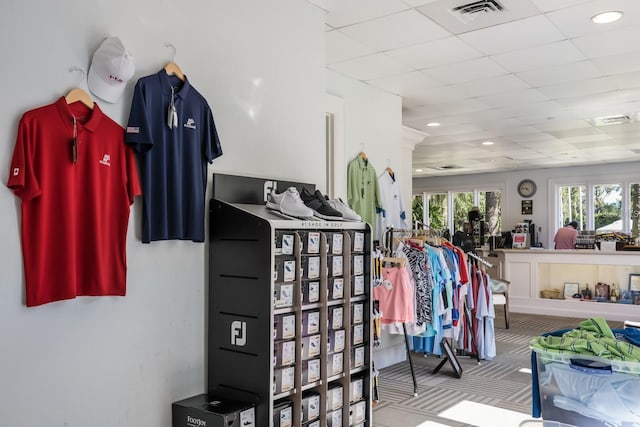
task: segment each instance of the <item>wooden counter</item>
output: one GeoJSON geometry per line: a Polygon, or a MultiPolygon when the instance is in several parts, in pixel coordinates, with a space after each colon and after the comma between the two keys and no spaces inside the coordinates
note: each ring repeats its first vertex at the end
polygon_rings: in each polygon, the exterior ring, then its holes
{"type": "Polygon", "coordinates": [[[628,304],[563,299],[564,283],[579,283],[581,291],[588,284],[593,293],[595,284],[602,282],[610,285],[614,284],[619,292],[628,290],[629,274],[640,274],[640,253],[632,251],[606,252],[591,250],[508,249],[499,249],[490,254],[486,249],[478,252],[495,267],[488,270],[491,275],[510,281],[510,311],[517,312],[584,318],[600,316],[608,320],[640,320],[640,306],[628,304]],[[541,298],[541,290],[560,289],[560,299],[541,298]]]}

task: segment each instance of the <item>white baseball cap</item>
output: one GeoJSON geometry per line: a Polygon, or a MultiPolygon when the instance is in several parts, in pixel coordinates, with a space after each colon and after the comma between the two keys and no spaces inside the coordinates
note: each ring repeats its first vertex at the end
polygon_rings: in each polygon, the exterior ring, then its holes
{"type": "Polygon", "coordinates": [[[127,82],[133,76],[135,69],[134,58],[126,49],[121,40],[117,37],[108,37],[102,43],[98,49],[94,53],[88,75],[88,87],[93,94],[107,102],[114,103],[118,101],[125,89],[127,82]]]}

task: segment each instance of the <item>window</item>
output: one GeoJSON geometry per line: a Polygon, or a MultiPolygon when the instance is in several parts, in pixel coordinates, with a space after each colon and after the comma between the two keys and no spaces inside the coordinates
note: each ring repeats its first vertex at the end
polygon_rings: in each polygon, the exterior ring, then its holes
{"type": "Polygon", "coordinates": [[[555,184],[558,206],[553,210],[555,218],[551,227],[555,226],[556,230],[572,220],[578,221],[580,230],[595,230],[597,234],[620,233],[627,234],[634,238],[640,237],[640,183],[627,181],[619,176],[615,181],[576,183],[561,182],[555,184]]]}
{"type": "Polygon", "coordinates": [[[559,188],[560,204],[560,214],[558,227],[561,227],[574,220],[579,223],[579,228],[584,229],[587,223],[586,220],[586,195],[585,186],[575,185],[577,186],[563,186],[559,188]]]}
{"type": "Polygon", "coordinates": [[[443,230],[448,228],[447,207],[447,193],[440,193],[438,194],[429,194],[427,199],[428,201],[428,222],[432,228],[439,230],[443,230]]]}
{"type": "Polygon", "coordinates": [[[622,193],[620,184],[601,185],[593,185],[594,226],[597,233],[610,232],[622,232],[624,228],[622,221],[622,193]]]}
{"type": "Polygon", "coordinates": [[[468,213],[474,205],[473,199],[474,193],[472,192],[462,192],[458,193],[453,193],[453,231],[469,231],[465,229],[464,224],[468,222],[468,213]]]}
{"type": "Polygon", "coordinates": [[[501,191],[481,191],[479,194],[479,205],[480,211],[485,213],[484,219],[485,221],[485,225],[486,235],[491,236],[500,235],[502,227],[501,214],[501,191]]]}
{"type": "Polygon", "coordinates": [[[629,226],[630,232],[633,238],[637,238],[640,234],[640,184],[636,183],[632,183],[630,186],[629,203],[630,207],[630,211],[629,226]]]}
{"type": "Polygon", "coordinates": [[[468,222],[468,213],[474,206],[478,206],[485,224],[485,237],[493,235],[501,235],[502,221],[501,191],[495,190],[474,190],[470,191],[429,193],[414,196],[413,209],[413,219],[429,224],[432,228],[443,231],[452,229],[451,236],[457,231],[464,230],[464,224],[468,222]]]}

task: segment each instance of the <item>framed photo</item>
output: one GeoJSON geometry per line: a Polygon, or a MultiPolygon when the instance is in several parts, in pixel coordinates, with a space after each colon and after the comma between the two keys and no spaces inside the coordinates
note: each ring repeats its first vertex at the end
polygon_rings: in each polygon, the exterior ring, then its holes
{"type": "Polygon", "coordinates": [[[640,274],[629,274],[629,283],[628,290],[631,291],[640,291],[640,274]]]}
{"type": "Polygon", "coordinates": [[[577,283],[565,282],[564,285],[564,291],[563,293],[564,299],[572,299],[573,295],[579,293],[579,284],[577,283]]]}
{"type": "Polygon", "coordinates": [[[436,374],[444,364],[448,361],[453,369],[454,373],[457,378],[461,378],[463,370],[456,356],[447,339],[443,339],[441,342],[441,348],[445,357],[436,367],[432,372],[432,374],[436,374]]]}
{"type": "Polygon", "coordinates": [[[595,286],[595,290],[594,297],[598,299],[607,300],[609,299],[610,295],[610,286],[607,284],[601,283],[597,283],[595,286]]]}

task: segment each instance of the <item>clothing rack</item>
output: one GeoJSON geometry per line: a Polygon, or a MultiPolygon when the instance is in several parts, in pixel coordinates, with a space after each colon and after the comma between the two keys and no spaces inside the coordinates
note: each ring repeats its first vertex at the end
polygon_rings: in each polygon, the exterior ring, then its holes
{"type": "MultiPolygon", "coordinates": [[[[411,375],[413,383],[414,397],[418,397],[418,387],[412,358],[411,354],[411,350],[409,344],[407,332],[405,322],[402,323],[405,344],[406,352],[410,367],[411,375]]],[[[392,227],[386,230],[383,239],[384,241],[388,236],[389,247],[385,247],[385,252],[392,253],[393,239],[394,231],[401,232],[409,232],[413,233],[413,230],[403,229],[395,229],[392,227]]]]}
{"type": "Polygon", "coordinates": [[[487,267],[491,268],[492,267],[494,265],[488,262],[483,258],[476,255],[472,252],[467,252],[467,255],[473,258],[487,267]]]}

